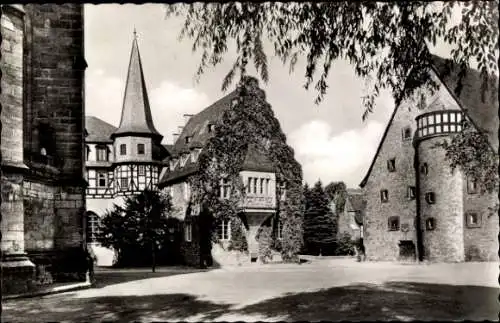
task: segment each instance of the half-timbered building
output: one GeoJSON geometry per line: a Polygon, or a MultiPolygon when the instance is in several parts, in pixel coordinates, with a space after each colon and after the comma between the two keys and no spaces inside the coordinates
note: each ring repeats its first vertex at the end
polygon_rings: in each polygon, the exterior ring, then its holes
{"type": "Polygon", "coordinates": [[[87,133],[85,146],[87,187],[87,218],[88,240],[98,258],[98,264],[110,264],[113,260],[113,253],[98,246],[96,239],[97,222],[102,215],[115,204],[121,205],[127,197],[141,192],[147,189],[155,190],[158,183],[158,178],[162,168],[162,160],[168,155],[166,147],[161,144],[163,137],[156,129],[153,122],[137,40],[134,34],[123,101],[120,124],[116,127],[104,121],[92,116],[86,116],[86,129],[87,133]]]}

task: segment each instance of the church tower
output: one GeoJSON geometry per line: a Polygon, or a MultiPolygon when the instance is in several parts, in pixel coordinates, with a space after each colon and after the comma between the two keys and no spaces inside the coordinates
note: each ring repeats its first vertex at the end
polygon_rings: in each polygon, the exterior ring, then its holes
{"type": "Polygon", "coordinates": [[[161,144],[162,136],[156,129],[153,123],[139,50],[135,29],[129,63],[120,122],[119,127],[110,135],[113,142],[115,157],[114,179],[116,195],[130,195],[148,189],[155,189],[158,182],[158,177],[161,170],[161,161],[165,156],[165,150],[161,144]]]}

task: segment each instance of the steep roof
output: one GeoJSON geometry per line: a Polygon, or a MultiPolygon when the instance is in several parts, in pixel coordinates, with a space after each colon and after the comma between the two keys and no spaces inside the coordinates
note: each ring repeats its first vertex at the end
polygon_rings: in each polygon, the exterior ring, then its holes
{"type": "Polygon", "coordinates": [[[123,102],[120,124],[118,128],[112,136],[128,134],[134,134],[149,135],[160,138],[163,137],[156,129],[153,123],[145,81],[137,40],[134,33],[134,37],[131,51],[123,102]]]}
{"type": "MultiPolygon", "coordinates": [[[[231,107],[231,102],[237,95],[235,90],[220,99],[197,114],[192,116],[184,127],[178,138],[171,149],[171,155],[179,157],[180,154],[188,152],[193,148],[203,148],[206,144],[213,134],[208,132],[208,125],[211,124],[215,125],[220,122],[224,112],[231,107]],[[189,143],[186,142],[186,137],[190,137],[189,143]]],[[[254,147],[249,147],[243,166],[244,170],[265,171],[273,171],[274,168],[271,162],[263,152],[254,147]]],[[[198,171],[198,161],[194,162],[189,158],[183,167],[177,166],[172,172],[166,172],[160,180],[160,183],[165,183],[179,179],[192,174],[198,171]]]]}
{"type": "MultiPolygon", "coordinates": [[[[494,76],[489,76],[488,89],[482,99],[482,81],[479,71],[471,68],[467,69],[466,73],[462,81],[463,86],[458,96],[456,92],[459,77],[460,67],[451,61],[432,54],[432,68],[441,82],[455,99],[457,103],[476,128],[486,133],[489,142],[494,151],[498,151],[498,129],[499,125],[498,104],[498,77],[494,76]]],[[[368,179],[386,136],[399,107],[398,105],[394,110],[386,127],[381,140],[366,175],[360,184],[360,187],[364,187],[368,179]]]]}
{"type": "Polygon", "coordinates": [[[112,143],[111,134],[118,129],[114,126],[94,116],[85,116],[85,128],[88,134],[84,141],[89,142],[95,142],[112,143]]]}

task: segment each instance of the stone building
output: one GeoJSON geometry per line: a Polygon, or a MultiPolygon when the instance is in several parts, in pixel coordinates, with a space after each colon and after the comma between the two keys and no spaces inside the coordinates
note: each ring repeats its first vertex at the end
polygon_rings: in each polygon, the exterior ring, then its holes
{"type": "MultiPolygon", "coordinates": [[[[365,202],[362,190],[347,189],[347,196],[343,212],[337,215],[337,236],[344,234],[349,234],[353,240],[355,240],[363,237],[363,215],[365,207],[365,202]]],[[[330,209],[333,211],[335,210],[335,206],[332,201],[330,209]]]]}
{"type": "Polygon", "coordinates": [[[83,4],[56,5],[52,4],[1,5],[1,97],[1,167],[2,171],[1,186],[2,201],[1,206],[2,219],[1,224],[2,239],[1,244],[2,292],[7,293],[25,292],[41,284],[71,279],[85,279],[84,234],[85,187],[83,157],[84,127],[84,73],[86,66],[84,57],[83,4]]]}
{"type": "MultiPolygon", "coordinates": [[[[259,255],[259,231],[263,226],[272,227],[280,240],[283,227],[280,222],[275,220],[277,204],[277,188],[276,177],[273,165],[264,152],[266,150],[253,147],[248,149],[240,174],[245,186],[246,194],[244,199],[240,203],[241,211],[239,215],[243,222],[242,229],[247,239],[249,255],[241,259],[237,259],[240,255],[228,251],[228,244],[231,239],[233,226],[230,220],[219,220],[216,232],[218,243],[212,243],[211,249],[206,251],[203,247],[207,224],[201,223],[200,211],[199,207],[190,205],[191,196],[190,177],[198,172],[198,157],[220,122],[225,111],[231,107],[238,94],[234,91],[230,93],[195,115],[186,115],[188,120],[180,133],[175,135],[176,139],[172,149],[172,154],[166,161],[169,165],[164,170],[158,186],[169,193],[177,210],[175,216],[183,222],[184,239],[181,243],[181,255],[185,263],[196,266],[200,265],[207,257],[220,264],[234,264],[239,261],[246,262],[257,262],[259,255]]],[[[229,197],[231,186],[221,180],[220,198],[225,198],[229,197]]]]}
{"type": "Polygon", "coordinates": [[[87,241],[97,257],[98,265],[112,265],[114,252],[99,246],[96,240],[99,218],[115,204],[122,205],[126,197],[136,194],[146,189],[153,190],[157,189],[158,178],[163,166],[162,160],[168,155],[167,148],[161,144],[163,136],[159,134],[154,125],[149,102],[137,39],[134,33],[122,108],[120,124],[118,128],[92,116],[86,116],[85,163],[88,186],[86,192],[88,237],[87,241]]]}
{"type": "Polygon", "coordinates": [[[449,139],[462,130],[462,120],[467,119],[476,129],[485,132],[493,151],[498,152],[498,78],[491,78],[490,87],[485,96],[481,95],[481,78],[477,70],[468,69],[459,97],[455,93],[459,68],[453,65],[450,73],[444,73],[449,67],[440,57],[434,57],[430,77],[437,81],[439,88],[433,95],[422,88],[419,102],[407,100],[396,107],[390,119],[369,169],[360,186],[364,189],[367,205],[364,220],[364,243],[368,260],[396,260],[401,259],[455,262],[474,260],[498,260],[498,217],[489,210],[498,202],[497,193],[480,195],[474,182],[457,169],[453,173],[445,156],[445,150],[435,145],[449,139]]]}

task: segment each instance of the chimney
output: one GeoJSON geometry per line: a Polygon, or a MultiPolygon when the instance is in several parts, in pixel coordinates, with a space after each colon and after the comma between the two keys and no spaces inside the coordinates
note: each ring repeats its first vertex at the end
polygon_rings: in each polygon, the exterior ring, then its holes
{"type": "Polygon", "coordinates": [[[177,133],[173,133],[173,144],[175,144],[175,143],[178,138],[179,134],[177,133]]]}
{"type": "Polygon", "coordinates": [[[191,114],[183,114],[183,116],[185,120],[185,124],[187,124],[191,117],[195,115],[191,114]]]}

